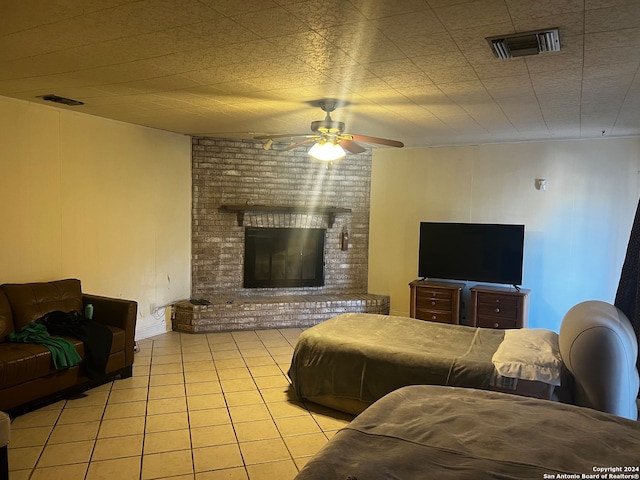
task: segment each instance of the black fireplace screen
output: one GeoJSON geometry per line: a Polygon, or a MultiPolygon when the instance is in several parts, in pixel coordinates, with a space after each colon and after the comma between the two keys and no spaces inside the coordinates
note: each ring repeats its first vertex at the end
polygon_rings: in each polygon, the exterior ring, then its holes
{"type": "Polygon", "coordinates": [[[244,288],[280,288],[324,286],[324,263],[325,229],[309,228],[256,228],[246,227],[245,234],[244,288]]]}

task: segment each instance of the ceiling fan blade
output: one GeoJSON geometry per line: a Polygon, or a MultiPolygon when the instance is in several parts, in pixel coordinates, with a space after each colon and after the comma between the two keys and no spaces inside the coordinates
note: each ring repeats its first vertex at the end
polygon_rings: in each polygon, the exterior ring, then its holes
{"type": "Polygon", "coordinates": [[[265,140],[279,138],[284,138],[307,137],[315,137],[317,136],[313,134],[309,134],[305,133],[306,134],[269,134],[254,136],[253,138],[256,140],[265,140]]]}
{"type": "Polygon", "coordinates": [[[399,141],[381,138],[377,137],[373,137],[355,134],[344,134],[350,136],[352,140],[356,140],[361,142],[379,144],[394,147],[400,148],[405,147],[403,143],[399,141]]]}
{"type": "Polygon", "coordinates": [[[293,144],[288,146],[287,148],[283,149],[283,151],[289,151],[294,149],[302,145],[312,142],[316,141],[318,138],[317,136],[313,136],[312,138],[308,138],[299,142],[293,144]]]}
{"type": "Polygon", "coordinates": [[[360,145],[353,141],[349,139],[344,139],[339,142],[339,145],[351,153],[356,154],[361,153],[366,151],[366,149],[360,145]]]}

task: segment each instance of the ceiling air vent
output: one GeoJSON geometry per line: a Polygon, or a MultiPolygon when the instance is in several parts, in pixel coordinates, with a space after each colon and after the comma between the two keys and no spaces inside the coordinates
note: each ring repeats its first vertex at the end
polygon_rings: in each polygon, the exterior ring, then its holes
{"type": "Polygon", "coordinates": [[[534,55],[544,52],[559,51],[560,47],[559,32],[558,28],[513,34],[502,36],[490,37],[486,39],[491,47],[493,52],[496,57],[502,60],[515,57],[534,55]]]}
{"type": "Polygon", "coordinates": [[[47,101],[63,104],[69,106],[74,106],[83,105],[84,102],[55,95],[53,94],[44,95],[37,97],[47,101]]]}

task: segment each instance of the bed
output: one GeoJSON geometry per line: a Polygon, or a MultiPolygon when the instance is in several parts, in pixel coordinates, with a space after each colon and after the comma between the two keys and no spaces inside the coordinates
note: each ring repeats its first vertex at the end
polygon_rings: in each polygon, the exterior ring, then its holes
{"type": "Polygon", "coordinates": [[[562,364],[558,349],[557,333],[548,331],[487,329],[417,320],[412,318],[371,314],[346,313],[330,319],[303,332],[299,338],[295,348],[289,373],[292,385],[299,397],[348,413],[357,414],[386,394],[403,386],[421,384],[459,386],[482,389],[509,391],[539,398],[550,399],[561,384],[562,364]],[[532,376],[525,378],[508,377],[500,374],[492,360],[509,345],[521,345],[523,340],[515,337],[522,333],[528,334],[523,343],[540,359],[555,368],[555,372],[544,378],[532,376]]]}
{"type": "Polygon", "coordinates": [[[565,316],[559,334],[548,330],[536,329],[495,330],[423,321],[405,317],[368,314],[343,314],[308,329],[301,334],[296,345],[288,374],[298,397],[341,411],[356,415],[387,394],[401,387],[412,385],[435,385],[465,387],[511,393],[547,400],[551,399],[589,407],[633,419],[637,418],[638,373],[635,364],[638,350],[635,334],[625,315],[607,302],[589,301],[574,306],[565,316]]]}
{"type": "Polygon", "coordinates": [[[351,479],[355,480],[398,479],[406,480],[430,478],[445,480],[576,478],[638,478],[640,466],[640,422],[588,408],[491,391],[430,385],[402,387],[380,399],[334,436],[300,471],[295,480],[351,479]]]}

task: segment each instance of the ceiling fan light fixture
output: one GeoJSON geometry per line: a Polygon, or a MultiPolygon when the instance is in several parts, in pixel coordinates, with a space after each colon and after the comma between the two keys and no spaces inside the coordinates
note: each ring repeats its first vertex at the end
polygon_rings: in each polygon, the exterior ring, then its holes
{"type": "Polygon", "coordinates": [[[345,151],[339,144],[329,141],[319,141],[312,146],[308,153],[312,157],[318,160],[329,162],[338,160],[343,158],[347,155],[345,151]]]}
{"type": "Polygon", "coordinates": [[[302,146],[313,145],[307,152],[311,157],[324,162],[332,162],[346,157],[347,153],[360,154],[367,150],[356,142],[370,143],[392,147],[401,148],[405,145],[400,141],[351,133],[345,133],[345,123],[331,120],[330,114],[338,105],[338,100],[326,99],[315,103],[326,113],[325,120],[311,122],[311,134],[281,134],[257,135],[254,139],[263,141],[263,149],[268,150],[272,145],[271,140],[290,138],[291,142],[289,146],[280,151],[290,151],[302,146]]]}

